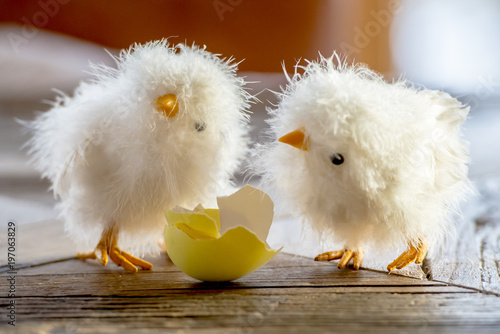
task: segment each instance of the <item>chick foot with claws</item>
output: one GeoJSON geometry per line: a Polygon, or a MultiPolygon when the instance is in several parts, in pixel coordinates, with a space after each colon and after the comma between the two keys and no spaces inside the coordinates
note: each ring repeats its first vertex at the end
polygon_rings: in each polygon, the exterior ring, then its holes
{"type": "Polygon", "coordinates": [[[77,253],[77,257],[82,260],[91,259],[97,259],[104,267],[108,262],[108,255],[117,266],[121,266],[126,270],[134,273],[138,271],[137,267],[147,270],[151,270],[154,267],[150,263],[134,256],[124,251],[121,251],[117,246],[117,237],[118,231],[113,228],[104,230],[101,239],[93,252],[85,253],[77,253]]]}
{"type": "Polygon", "coordinates": [[[416,246],[412,245],[395,260],[390,264],[388,265],[387,270],[390,272],[396,269],[402,269],[410,264],[414,262],[417,264],[421,264],[423,261],[426,255],[428,247],[426,243],[420,240],[416,246]]]}
{"type": "Polygon", "coordinates": [[[356,271],[361,267],[364,255],[364,251],[359,248],[355,250],[346,249],[343,251],[337,251],[327,252],[317,255],[314,260],[317,261],[330,261],[340,259],[337,265],[338,269],[344,269],[351,260],[353,260],[353,267],[356,271]]]}

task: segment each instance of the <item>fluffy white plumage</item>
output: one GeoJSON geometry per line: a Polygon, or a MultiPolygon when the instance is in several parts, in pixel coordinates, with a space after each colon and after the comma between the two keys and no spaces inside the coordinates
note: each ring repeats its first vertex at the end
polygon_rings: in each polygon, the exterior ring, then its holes
{"type": "Polygon", "coordinates": [[[354,267],[359,268],[363,255],[362,249],[368,245],[380,250],[394,249],[403,245],[416,251],[421,243],[424,256],[427,246],[434,247],[452,227],[451,213],[456,211],[458,202],[469,189],[466,164],[468,160],[466,143],[460,139],[460,127],[470,110],[446,93],[416,88],[403,81],[388,83],[379,75],[364,67],[343,63],[335,53],[331,58],[308,63],[302,75],[296,73],[280,95],[281,100],[274,110],[269,110],[272,143],[258,146],[255,151],[255,170],[264,177],[262,183],[275,190],[291,210],[327,238],[345,246],[344,251],[327,253],[319,260],[330,260],[342,257],[338,267],[344,267],[350,259],[344,257],[346,249],[354,252],[354,267]],[[301,127],[304,134],[302,145],[307,145],[307,150],[300,150],[275,140],[301,127]],[[361,253],[356,264],[356,249],[361,253]]]}
{"type": "Polygon", "coordinates": [[[72,97],[62,95],[57,98],[51,110],[38,116],[30,126],[34,134],[30,143],[33,160],[38,170],[53,183],[53,192],[62,199],[59,206],[68,233],[83,246],[94,246],[104,230],[115,226],[120,232],[120,246],[137,251],[149,251],[154,248],[165,224],[164,211],[175,206],[192,207],[199,203],[206,205],[218,195],[229,193],[232,189],[231,178],[248,151],[248,117],[247,111],[250,95],[244,90],[245,80],[236,76],[237,66],[231,59],[223,60],[201,48],[182,45],[171,47],[165,39],[131,47],[116,58],[118,69],[95,65],[93,82],[81,82],[72,97]],[[166,94],[175,94],[179,113],[174,117],[167,117],[155,108],[155,99],[166,94]]]}

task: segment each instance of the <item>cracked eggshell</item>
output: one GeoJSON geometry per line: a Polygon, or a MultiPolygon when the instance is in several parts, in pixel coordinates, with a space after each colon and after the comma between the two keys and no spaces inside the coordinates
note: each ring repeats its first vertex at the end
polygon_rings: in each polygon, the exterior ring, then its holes
{"type": "Polygon", "coordinates": [[[217,201],[220,209],[204,209],[199,205],[192,213],[185,210],[181,212],[167,211],[166,216],[169,223],[165,228],[165,242],[168,254],[174,264],[185,273],[194,278],[204,281],[229,281],[237,279],[254,271],[264,265],[282,249],[274,250],[268,248],[265,242],[273,217],[273,203],[267,194],[256,188],[247,185],[232,195],[218,198],[217,201]]]}

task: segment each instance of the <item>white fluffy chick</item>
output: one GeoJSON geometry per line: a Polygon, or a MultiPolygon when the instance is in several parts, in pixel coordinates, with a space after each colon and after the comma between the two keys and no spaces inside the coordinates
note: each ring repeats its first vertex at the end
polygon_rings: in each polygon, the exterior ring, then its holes
{"type": "Polygon", "coordinates": [[[34,134],[29,144],[34,163],[41,174],[52,182],[52,190],[61,200],[59,207],[67,231],[77,241],[91,247],[100,239],[94,252],[77,255],[82,259],[96,259],[105,266],[109,256],[113,262],[131,272],[137,272],[137,266],[151,270],[152,265],[118,248],[118,235],[120,239],[120,247],[143,252],[152,250],[165,225],[164,210],[177,206],[192,207],[199,203],[210,203],[217,195],[230,193],[232,186],[231,178],[248,151],[248,107],[250,96],[244,89],[245,80],[236,76],[237,66],[231,59],[223,60],[201,48],[182,45],[171,47],[165,39],[131,47],[116,58],[118,69],[96,65],[93,82],[82,82],[71,97],[62,95],[57,98],[51,110],[40,115],[30,125],[34,134]]]}
{"type": "Polygon", "coordinates": [[[331,58],[308,63],[302,75],[296,73],[281,94],[281,100],[274,110],[270,110],[271,138],[280,141],[257,147],[255,168],[263,177],[263,183],[273,188],[287,205],[323,236],[344,245],[344,249],[317,255],[316,261],[339,259],[338,268],[343,269],[352,259],[355,270],[362,265],[364,250],[368,245],[380,250],[396,249],[404,244],[407,250],[387,267],[389,271],[403,268],[413,262],[422,263],[429,246],[434,246],[452,226],[451,214],[457,207],[457,203],[469,189],[467,174],[467,144],[460,139],[460,127],[470,109],[445,93],[413,87],[402,81],[389,84],[380,76],[367,68],[344,64],[335,53],[331,58]]]}

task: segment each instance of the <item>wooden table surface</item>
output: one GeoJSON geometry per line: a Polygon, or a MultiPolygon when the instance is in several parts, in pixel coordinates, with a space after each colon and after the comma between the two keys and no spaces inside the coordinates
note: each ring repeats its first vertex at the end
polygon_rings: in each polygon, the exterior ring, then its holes
{"type": "Polygon", "coordinates": [[[281,253],[261,269],[234,282],[226,283],[202,283],[183,274],[163,255],[149,259],[154,265],[154,270],[130,274],[110,263],[105,268],[94,261],[83,262],[74,258],[73,246],[60,232],[63,224],[57,220],[39,224],[21,226],[17,232],[17,255],[15,281],[16,327],[8,326],[5,313],[11,298],[5,297],[9,287],[8,279],[11,275],[5,259],[1,259],[0,306],[3,311],[0,332],[41,333],[268,333],[500,333],[500,295],[424,279],[416,279],[370,270],[339,270],[331,263],[319,263],[306,258],[281,253]]]}

